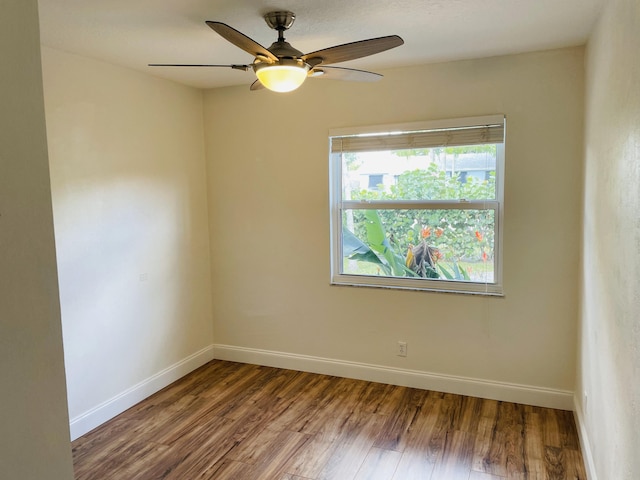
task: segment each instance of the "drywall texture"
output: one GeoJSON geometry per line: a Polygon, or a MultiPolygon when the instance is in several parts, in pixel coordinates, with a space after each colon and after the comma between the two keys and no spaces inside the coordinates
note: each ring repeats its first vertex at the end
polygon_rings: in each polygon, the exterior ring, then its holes
{"type": "Polygon", "coordinates": [[[545,52],[388,70],[383,82],[371,84],[311,80],[298,91],[280,96],[267,91],[249,92],[248,86],[210,90],[205,93],[205,118],[209,187],[214,325],[216,343],[558,389],[574,390],[577,307],[583,132],[583,48],[545,52]],[[329,286],[328,130],[332,128],[451,118],[500,113],[507,115],[504,256],[505,298],[333,286],[329,286]],[[409,354],[405,359],[394,355],[397,340],[407,340],[409,354]]]}
{"type": "Polygon", "coordinates": [[[108,64],[43,47],[43,73],[53,201],[70,414],[71,419],[103,403],[212,343],[207,205],[203,134],[202,92],[108,64]]]}
{"type": "Polygon", "coordinates": [[[37,1],[33,0],[10,0],[3,3],[0,18],[0,58],[6,63],[0,74],[0,228],[0,383],[1,387],[0,414],[0,477],[4,479],[37,480],[69,480],[73,478],[66,399],[61,327],[46,139],[38,25],[37,1]]]}
{"type": "Polygon", "coordinates": [[[583,265],[579,367],[576,397],[583,416],[598,479],[634,480],[640,471],[640,318],[640,133],[640,59],[637,54],[640,43],[640,5],[637,0],[612,0],[606,4],[603,14],[588,44],[586,111],[586,155],[584,200],[583,265]]]}

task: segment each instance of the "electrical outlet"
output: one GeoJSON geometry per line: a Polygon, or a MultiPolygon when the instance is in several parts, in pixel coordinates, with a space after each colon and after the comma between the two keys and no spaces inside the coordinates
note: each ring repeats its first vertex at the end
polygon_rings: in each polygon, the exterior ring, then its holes
{"type": "Polygon", "coordinates": [[[402,341],[398,341],[397,344],[397,356],[406,357],[407,355],[407,342],[402,341]]]}

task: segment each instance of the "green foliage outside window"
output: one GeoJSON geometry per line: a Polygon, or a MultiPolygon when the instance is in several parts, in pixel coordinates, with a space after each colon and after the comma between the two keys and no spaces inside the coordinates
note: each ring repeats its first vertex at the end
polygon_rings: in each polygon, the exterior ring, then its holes
{"type": "MultiPolygon", "coordinates": [[[[345,230],[353,229],[353,235],[377,254],[377,261],[369,253],[369,260],[354,258],[361,261],[380,262],[386,275],[469,280],[470,267],[462,268],[463,263],[492,262],[494,239],[494,210],[474,209],[446,209],[366,210],[354,209],[349,212],[352,216],[349,222],[343,219],[345,230]],[[384,238],[379,243],[389,249],[390,253],[373,247],[370,240],[374,229],[382,231],[384,238]],[[403,268],[389,263],[389,258],[404,260],[403,268]]],[[[480,180],[469,176],[464,183],[456,176],[450,175],[435,163],[430,163],[426,169],[407,171],[398,176],[396,183],[387,190],[360,190],[351,192],[351,200],[409,200],[413,199],[430,200],[479,200],[495,198],[495,171],[490,172],[488,180],[480,180]]],[[[354,253],[345,248],[345,257],[354,253]]],[[[411,156],[415,156],[416,152],[410,150],[411,156]]],[[[451,147],[462,149],[467,147],[451,147]]]]}

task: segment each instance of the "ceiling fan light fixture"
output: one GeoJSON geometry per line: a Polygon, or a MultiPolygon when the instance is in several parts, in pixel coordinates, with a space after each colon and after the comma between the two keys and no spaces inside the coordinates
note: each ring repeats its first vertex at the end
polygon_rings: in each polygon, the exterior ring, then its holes
{"type": "Polygon", "coordinates": [[[254,70],[258,78],[264,87],[270,90],[281,93],[293,91],[300,87],[304,82],[307,77],[310,66],[301,60],[291,59],[280,59],[277,63],[269,64],[266,63],[254,65],[254,70]]]}

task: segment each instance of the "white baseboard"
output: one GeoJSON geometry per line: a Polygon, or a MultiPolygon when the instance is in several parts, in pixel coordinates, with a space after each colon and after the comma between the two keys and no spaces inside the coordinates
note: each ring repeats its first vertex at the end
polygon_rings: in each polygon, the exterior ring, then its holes
{"type": "Polygon", "coordinates": [[[337,376],[477,397],[574,411],[589,480],[596,480],[590,448],[584,425],[582,413],[574,399],[573,392],[561,390],[419,371],[281,352],[216,344],[207,347],[174,364],[91,409],[70,420],[71,440],[76,439],[213,359],[219,359],[337,376]]]}
{"type": "Polygon", "coordinates": [[[583,411],[576,397],[574,397],[574,407],[573,409],[575,422],[577,427],[581,449],[588,480],[597,480],[597,479],[593,455],[585,423],[583,411]]]}
{"type": "Polygon", "coordinates": [[[573,410],[573,392],[569,391],[448,375],[339,360],[303,355],[217,344],[213,344],[214,359],[219,359],[336,376],[437,391],[538,406],[568,410],[573,410]]]}
{"type": "Polygon", "coordinates": [[[170,366],[119,394],[70,420],[71,440],[74,440],[119,414],[182,377],[213,359],[213,346],[209,346],[170,366]]]}

